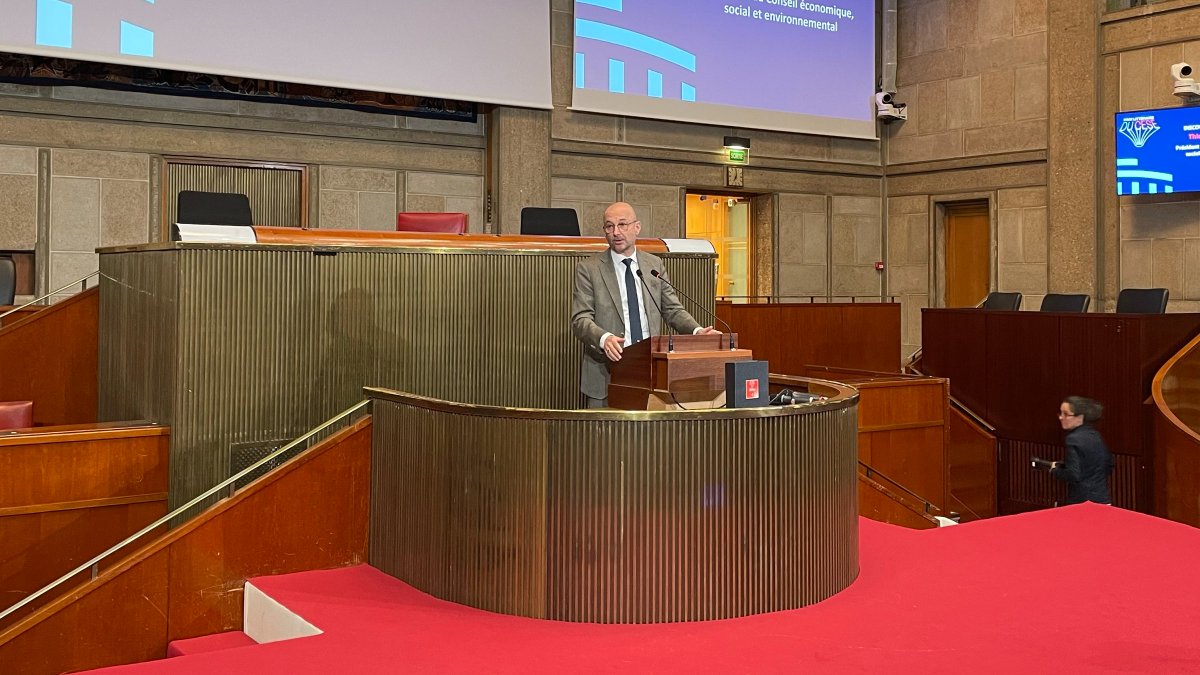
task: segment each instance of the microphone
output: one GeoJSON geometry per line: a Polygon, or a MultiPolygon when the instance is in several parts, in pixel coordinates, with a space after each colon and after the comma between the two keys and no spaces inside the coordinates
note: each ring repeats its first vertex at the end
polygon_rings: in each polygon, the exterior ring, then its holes
{"type": "MultiPolygon", "coordinates": [[[[674,352],[673,339],[673,333],[668,331],[668,352],[674,352]]],[[[662,314],[661,307],[655,298],[653,293],[647,293],[651,300],[658,310],[661,318],[662,314]]],[[[639,267],[636,273],[640,281],[644,282],[644,276],[642,271],[639,267]]]]}
{"type": "Polygon", "coordinates": [[[731,327],[728,323],[702,306],[692,298],[670,282],[657,270],[652,269],[650,273],[651,275],[666,284],[685,298],[689,300],[694,306],[698,307],[704,311],[717,321],[724,325],[729,335],[729,350],[736,350],[736,339],[731,327]]]}

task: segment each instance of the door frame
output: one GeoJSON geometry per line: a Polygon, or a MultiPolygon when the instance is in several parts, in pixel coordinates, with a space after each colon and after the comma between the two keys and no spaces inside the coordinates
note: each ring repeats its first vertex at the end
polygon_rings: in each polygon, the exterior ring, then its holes
{"type": "Polygon", "coordinates": [[[997,265],[997,195],[995,191],[986,191],[952,194],[942,194],[930,196],[929,211],[931,215],[929,240],[930,246],[929,284],[931,290],[929,300],[929,307],[944,307],[946,276],[946,212],[948,207],[974,202],[987,202],[989,234],[989,291],[996,291],[998,274],[997,265]]]}

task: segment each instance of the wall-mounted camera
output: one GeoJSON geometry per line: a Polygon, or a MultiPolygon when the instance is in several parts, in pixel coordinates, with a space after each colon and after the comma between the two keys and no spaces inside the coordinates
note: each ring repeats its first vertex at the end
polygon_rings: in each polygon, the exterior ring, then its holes
{"type": "Polygon", "coordinates": [[[1174,80],[1174,94],[1179,97],[1192,101],[1200,100],[1200,84],[1197,84],[1193,76],[1193,69],[1191,65],[1185,62],[1176,63],[1171,66],[1171,74],[1174,80]]]}
{"type": "Polygon", "coordinates": [[[877,114],[877,118],[885,122],[885,123],[897,120],[907,120],[907,104],[895,102],[894,92],[885,92],[875,93],[875,98],[877,114]]]}

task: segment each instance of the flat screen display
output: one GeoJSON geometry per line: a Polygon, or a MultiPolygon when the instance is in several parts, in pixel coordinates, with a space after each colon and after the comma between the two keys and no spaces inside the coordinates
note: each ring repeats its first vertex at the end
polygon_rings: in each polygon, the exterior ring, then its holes
{"type": "Polygon", "coordinates": [[[325,0],[7,0],[0,5],[0,51],[218,75],[536,108],[551,108],[549,10],[546,0],[420,0],[357,2],[332,2],[325,0]]]}
{"type": "Polygon", "coordinates": [[[1116,113],[1116,178],[1118,195],[1156,194],[1200,191],[1200,107],[1179,107],[1162,109],[1116,113]]]}
{"type": "Polygon", "coordinates": [[[572,109],[753,129],[764,129],[871,139],[877,138],[874,97],[876,81],[876,0],[575,0],[572,109]]]}

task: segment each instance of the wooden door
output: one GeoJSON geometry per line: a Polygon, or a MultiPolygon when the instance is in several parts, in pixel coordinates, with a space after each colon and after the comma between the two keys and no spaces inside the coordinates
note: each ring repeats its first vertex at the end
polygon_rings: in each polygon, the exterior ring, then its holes
{"type": "Polygon", "coordinates": [[[985,299],[990,289],[991,271],[991,251],[990,218],[987,202],[949,205],[945,212],[945,284],[944,307],[974,307],[985,299]]]}

